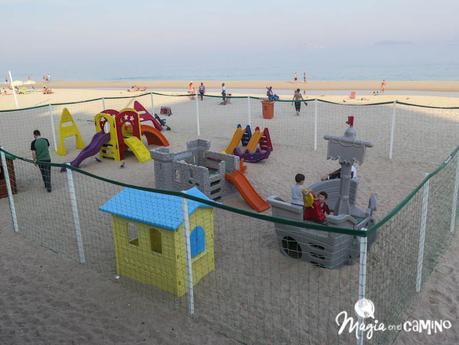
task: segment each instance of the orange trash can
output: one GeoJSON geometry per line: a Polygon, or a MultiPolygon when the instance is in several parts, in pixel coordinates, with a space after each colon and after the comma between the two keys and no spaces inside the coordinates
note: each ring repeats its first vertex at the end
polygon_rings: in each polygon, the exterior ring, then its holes
{"type": "Polygon", "coordinates": [[[272,119],[274,115],[274,101],[264,100],[262,102],[262,115],[264,119],[272,119]]]}

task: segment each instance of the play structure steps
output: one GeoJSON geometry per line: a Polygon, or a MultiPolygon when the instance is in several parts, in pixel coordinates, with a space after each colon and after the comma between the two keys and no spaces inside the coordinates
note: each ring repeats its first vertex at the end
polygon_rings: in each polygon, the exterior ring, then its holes
{"type": "Polygon", "coordinates": [[[100,156],[103,158],[115,159],[115,150],[112,145],[108,144],[104,144],[100,151],[100,156]]]}
{"type": "Polygon", "coordinates": [[[264,151],[272,151],[273,149],[273,148],[270,136],[269,129],[264,127],[263,134],[260,139],[259,142],[260,149],[264,151]]]}
{"type": "Polygon", "coordinates": [[[151,160],[151,157],[150,152],[146,146],[136,137],[132,136],[124,139],[124,142],[134,154],[138,160],[138,161],[142,163],[151,160]]]}
{"type": "Polygon", "coordinates": [[[262,212],[270,208],[269,204],[258,194],[253,186],[247,178],[239,171],[237,170],[225,175],[226,180],[234,185],[241,195],[242,197],[249,205],[251,207],[258,212],[262,212]]]}
{"type": "Polygon", "coordinates": [[[215,201],[221,199],[221,195],[223,187],[223,180],[221,176],[219,175],[215,175],[214,177],[209,179],[210,185],[210,192],[211,198],[215,201]]]}
{"type": "MultiPolygon", "coordinates": [[[[241,138],[241,143],[243,146],[247,146],[252,136],[252,131],[250,125],[247,125],[243,133],[242,140],[241,138]]],[[[240,124],[236,127],[242,127],[240,124]]]]}

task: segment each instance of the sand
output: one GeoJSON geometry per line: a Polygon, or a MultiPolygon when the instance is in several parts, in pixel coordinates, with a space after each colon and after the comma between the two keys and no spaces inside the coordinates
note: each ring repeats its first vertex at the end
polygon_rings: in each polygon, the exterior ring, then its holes
{"type": "MultiPolygon", "coordinates": [[[[231,81],[226,83],[228,92],[235,95],[265,96],[265,86],[272,85],[282,99],[291,99],[295,88],[306,90],[306,98],[317,98],[333,102],[349,104],[362,104],[382,102],[390,102],[396,100],[401,102],[442,107],[459,107],[459,97],[448,97],[449,94],[459,92],[459,82],[388,82],[386,95],[372,95],[372,91],[379,90],[379,84],[375,82],[308,82],[305,88],[303,83],[298,85],[292,82],[273,82],[267,81],[247,82],[231,81]],[[422,92],[434,91],[436,95],[422,95],[410,94],[417,91],[422,92]],[[349,98],[350,92],[357,89],[357,94],[355,100],[349,98]],[[329,94],[334,90],[339,90],[341,94],[329,94]],[[395,95],[392,91],[399,91],[395,95]]],[[[85,82],[57,81],[50,83],[50,87],[55,88],[55,93],[47,95],[43,95],[40,88],[41,84],[36,84],[36,91],[29,94],[17,95],[20,108],[37,106],[52,103],[57,103],[77,101],[102,97],[113,97],[138,95],[145,92],[129,92],[126,90],[132,85],[136,85],[148,87],[147,92],[153,91],[158,92],[162,91],[167,94],[186,94],[188,81],[161,81],[149,82],[130,81],[116,82],[112,81],[98,82],[85,82]]],[[[0,95],[0,110],[16,109],[13,94],[0,95]]],[[[213,95],[220,95],[220,83],[213,81],[206,81],[207,93],[213,95]]]]}
{"type": "MultiPolygon", "coordinates": [[[[334,306],[339,302],[348,307],[355,301],[357,276],[356,266],[348,266],[338,271],[326,271],[282,256],[278,251],[272,225],[219,211],[216,218],[216,272],[200,283],[196,290],[197,323],[188,323],[182,319],[186,306],[185,300],[171,300],[166,296],[123,281],[113,282],[113,257],[109,216],[102,216],[96,208],[120,188],[75,175],[88,262],[85,266],[78,266],[64,174],[53,173],[53,193],[44,195],[37,171],[25,163],[16,162],[18,182],[20,189],[17,199],[21,231],[32,243],[20,236],[9,234],[7,203],[3,200],[1,204],[3,246],[8,246],[2,259],[9,275],[4,275],[5,306],[13,311],[9,321],[5,320],[7,331],[19,324],[24,330],[24,334],[15,334],[12,343],[27,343],[27,339],[35,339],[37,330],[43,337],[43,343],[59,343],[67,337],[77,343],[97,344],[102,343],[135,343],[162,344],[168,341],[186,343],[236,343],[221,334],[252,343],[267,343],[280,344],[287,337],[294,343],[313,343],[319,338],[328,343],[337,343],[336,329],[327,330],[332,312],[320,314],[319,307],[334,306]],[[35,204],[44,198],[47,207],[40,211],[35,204]],[[46,267],[43,281],[40,285],[39,265],[46,267]],[[37,277],[31,285],[22,283],[28,276],[37,277]],[[11,256],[21,252],[21,260],[14,261],[11,256]],[[75,261],[62,260],[62,252],[75,261]],[[25,313],[26,308],[38,311],[32,315],[25,313]],[[37,248],[37,243],[57,253],[37,248]],[[20,293],[10,287],[16,283],[20,293]],[[54,328],[56,318],[62,324],[54,328]],[[36,231],[38,221],[41,231],[36,231]]],[[[295,117],[289,104],[279,104],[275,119],[270,121],[261,120],[259,103],[253,100],[251,111],[253,124],[269,127],[275,143],[274,152],[268,161],[248,167],[248,177],[263,196],[275,194],[287,199],[292,177],[297,171],[305,172],[307,185],[335,167],[336,163],[325,160],[325,146],[321,136],[327,133],[341,135],[345,117],[352,111],[356,116],[359,134],[376,145],[368,151],[367,160],[360,170],[359,205],[366,205],[370,193],[376,193],[378,200],[378,218],[387,213],[458,144],[458,111],[431,111],[402,108],[398,109],[397,135],[393,162],[387,159],[387,133],[390,127],[391,106],[367,107],[347,107],[319,104],[318,111],[320,117],[318,151],[313,152],[313,103],[303,110],[301,117],[295,117]]],[[[453,253],[459,242],[455,236],[453,245],[421,293],[421,298],[409,315],[418,318],[458,319],[457,296],[452,289],[457,282],[457,258],[453,253]]],[[[236,122],[243,123],[247,120],[247,100],[232,100],[232,105],[220,106],[217,99],[207,99],[199,104],[201,116],[201,136],[212,140],[212,150],[222,151],[230,139],[236,122]]],[[[50,138],[48,109],[25,112],[20,119],[16,113],[2,113],[2,121],[17,124],[7,132],[2,132],[2,145],[20,154],[28,154],[29,132],[37,126],[50,138]]],[[[166,133],[173,151],[183,150],[186,140],[196,138],[194,103],[186,98],[170,98],[155,96],[155,111],[161,105],[171,105],[175,114],[167,120],[173,131],[166,133]]],[[[152,162],[141,165],[130,155],[123,170],[117,162],[87,160],[81,167],[98,175],[154,188],[152,162]]],[[[20,95],[24,99],[36,104],[122,94],[119,90],[58,90],[52,95],[20,95]]],[[[94,133],[92,118],[101,106],[101,101],[79,105],[69,106],[87,143],[94,133]]],[[[458,343],[458,325],[444,336],[444,343],[458,343]]],[[[247,205],[235,194],[224,202],[243,208],[247,205]]],[[[107,101],[106,107],[120,108],[128,105],[128,100],[107,101]]],[[[53,160],[61,162],[71,159],[76,153],[68,141],[69,157],[53,156],[53,160]]],[[[409,336],[411,343],[424,343],[425,335],[409,336]]],[[[147,105],[150,97],[145,95],[140,101],[147,105]]],[[[58,114],[60,106],[52,110],[58,114]]]]}
{"type": "MultiPolygon", "coordinates": [[[[298,88],[312,90],[369,90],[374,91],[380,89],[381,81],[368,80],[368,81],[357,80],[353,81],[323,81],[309,80],[305,83],[302,81],[256,80],[245,81],[229,80],[194,80],[195,85],[203,81],[207,87],[219,89],[224,81],[227,87],[233,89],[263,89],[270,84],[275,89],[287,89],[292,90],[298,88]]],[[[129,80],[111,81],[107,80],[91,81],[60,81],[56,80],[45,84],[55,88],[81,88],[121,88],[126,89],[134,85],[142,87],[157,89],[186,89],[190,80],[129,80]]],[[[385,91],[405,90],[428,91],[451,92],[455,92],[459,91],[459,81],[438,81],[430,80],[428,81],[386,81],[385,91]]],[[[37,83],[36,86],[41,87],[44,83],[37,83]]]]}

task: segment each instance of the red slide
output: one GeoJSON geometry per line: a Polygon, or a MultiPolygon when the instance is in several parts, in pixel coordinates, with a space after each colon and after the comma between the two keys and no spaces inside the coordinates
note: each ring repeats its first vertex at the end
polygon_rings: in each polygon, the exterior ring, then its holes
{"type": "Polygon", "coordinates": [[[154,118],[152,114],[148,112],[144,106],[139,102],[135,100],[134,104],[134,108],[138,113],[142,122],[151,121],[154,126],[157,130],[162,131],[162,126],[160,122],[154,118]]]}
{"type": "Polygon", "coordinates": [[[249,204],[249,206],[258,212],[262,212],[270,208],[269,204],[258,194],[248,179],[239,171],[235,171],[225,175],[226,180],[234,185],[241,195],[244,200],[249,204]]]}
{"type": "Polygon", "coordinates": [[[148,145],[169,146],[169,143],[166,137],[157,129],[151,126],[143,125],[141,125],[141,131],[142,135],[145,135],[148,145]]]}

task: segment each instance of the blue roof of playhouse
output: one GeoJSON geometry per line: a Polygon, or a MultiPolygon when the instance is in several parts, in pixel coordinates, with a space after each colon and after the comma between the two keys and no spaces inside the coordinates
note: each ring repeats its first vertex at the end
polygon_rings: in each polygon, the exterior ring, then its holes
{"type": "MultiPolygon", "coordinates": [[[[182,198],[174,196],[150,192],[130,188],[126,188],[99,207],[100,210],[123,218],[172,231],[176,231],[183,222],[182,209],[182,198]]],[[[189,215],[193,214],[198,208],[212,208],[211,206],[188,199],[188,211],[189,215]]],[[[184,193],[210,201],[210,199],[195,186],[184,193]]]]}

